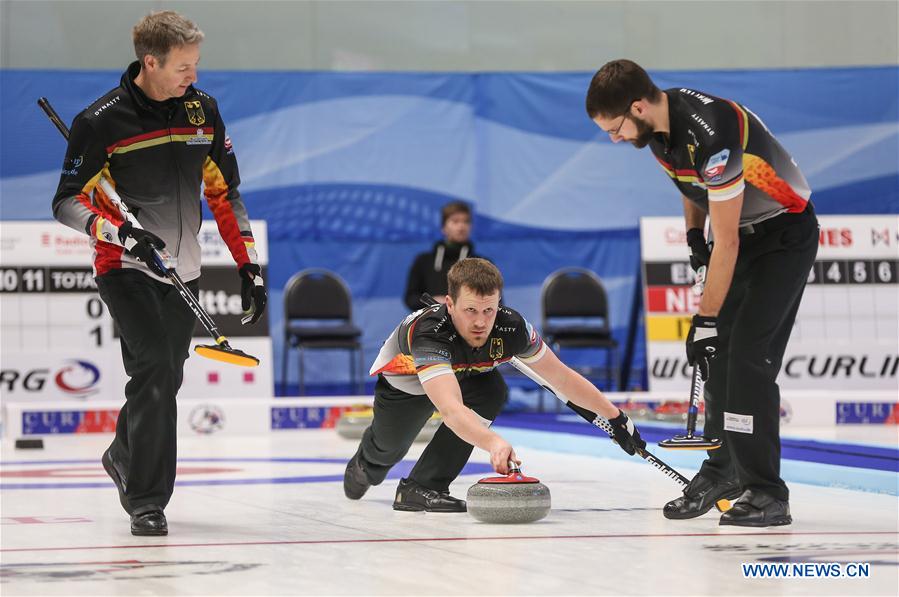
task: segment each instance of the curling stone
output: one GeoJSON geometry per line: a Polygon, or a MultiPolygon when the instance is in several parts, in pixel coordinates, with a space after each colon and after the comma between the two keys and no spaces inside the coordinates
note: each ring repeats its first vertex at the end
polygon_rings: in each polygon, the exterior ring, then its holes
{"type": "MultiPolygon", "coordinates": [[[[373,409],[370,408],[362,410],[353,410],[343,413],[336,423],[335,428],[339,436],[348,439],[361,439],[366,428],[370,426],[373,416],[373,409]]],[[[442,424],[442,418],[439,412],[435,412],[425,424],[414,440],[416,442],[423,442],[430,441],[437,429],[442,424]]]]}
{"type": "Polygon", "coordinates": [[[373,416],[373,409],[368,408],[363,410],[352,410],[344,412],[335,424],[335,428],[339,436],[348,439],[361,439],[365,430],[371,424],[373,416]]]}
{"type": "Polygon", "coordinates": [[[485,478],[470,487],[467,494],[467,510],[476,519],[482,522],[504,524],[527,523],[538,521],[547,516],[551,508],[551,498],[549,488],[537,479],[523,475],[518,467],[512,465],[509,474],[505,476],[485,478]]]}

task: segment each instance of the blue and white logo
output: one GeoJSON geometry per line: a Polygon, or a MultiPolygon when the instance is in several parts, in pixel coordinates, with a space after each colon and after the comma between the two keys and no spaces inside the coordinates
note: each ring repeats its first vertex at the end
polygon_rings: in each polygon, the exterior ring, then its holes
{"type": "Polygon", "coordinates": [[[706,182],[715,182],[721,179],[721,178],[724,173],[730,152],[727,148],[710,157],[706,164],[703,177],[706,182]]]}

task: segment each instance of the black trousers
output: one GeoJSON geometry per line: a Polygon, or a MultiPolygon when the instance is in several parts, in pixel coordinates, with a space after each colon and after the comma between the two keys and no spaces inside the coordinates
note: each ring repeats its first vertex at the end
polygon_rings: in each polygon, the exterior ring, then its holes
{"type": "Polygon", "coordinates": [[[756,489],[782,500],[789,499],[789,491],[780,476],[780,392],[776,381],[810,270],[814,262],[818,245],[817,220],[810,205],[803,214],[783,214],[760,226],[761,230],[741,238],[739,253],[732,283],[718,316],[719,351],[716,358],[711,361],[709,378],[705,386],[706,419],[704,432],[707,436],[723,438],[724,447],[710,452],[699,473],[715,481],[737,479],[742,489],[756,489]]]}
{"type": "MultiPolygon", "coordinates": [[[[126,373],[130,378],[125,387],[126,402],[118,416],[115,436],[111,448],[111,456],[122,466],[127,486],[126,495],[131,507],[154,506],[165,508],[172,494],[175,480],[177,451],[176,436],[177,407],[176,396],[183,379],[183,366],[188,354],[195,317],[173,286],[159,282],[136,270],[115,270],[96,278],[99,293],[120,331],[121,349],[126,373]]],[[[198,280],[186,283],[194,294],[198,292],[198,280]]]]}
{"type": "MultiPolygon", "coordinates": [[[[362,464],[372,484],[380,484],[386,477],[390,469],[405,456],[416,436],[436,409],[427,395],[412,395],[393,388],[380,374],[375,387],[374,416],[371,426],[365,431],[359,448],[362,464]]],[[[409,478],[422,486],[439,491],[446,491],[468,462],[473,446],[459,438],[445,424],[441,424],[410,473],[409,478]]],[[[460,380],[463,403],[491,423],[500,412],[508,397],[508,388],[501,374],[495,369],[490,372],[479,374],[460,380]]]]}

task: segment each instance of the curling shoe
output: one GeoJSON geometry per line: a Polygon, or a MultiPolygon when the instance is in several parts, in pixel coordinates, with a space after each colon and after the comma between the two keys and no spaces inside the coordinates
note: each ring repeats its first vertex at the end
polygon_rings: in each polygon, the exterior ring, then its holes
{"type": "Polygon", "coordinates": [[[164,536],[168,534],[167,521],[163,511],[156,506],[138,507],[131,516],[131,534],[137,536],[164,536]]]}
{"type": "Polygon", "coordinates": [[[450,513],[467,511],[466,501],[451,497],[448,491],[438,491],[426,488],[411,480],[403,478],[399,482],[393,507],[396,511],[408,511],[443,512],[450,513]]]}
{"type": "Polygon", "coordinates": [[[114,483],[117,488],[121,505],[128,514],[132,514],[132,509],[129,504],[126,494],[126,489],[127,485],[125,477],[121,472],[121,467],[113,460],[110,452],[111,448],[103,453],[101,460],[103,467],[114,483]]]}
{"type": "Polygon", "coordinates": [[[683,491],[684,495],[666,503],[663,509],[663,515],[669,519],[690,519],[706,514],[720,499],[734,499],[741,495],[739,485],[736,481],[715,482],[697,474],[683,491]]]}
{"type": "Polygon", "coordinates": [[[361,446],[358,451],[348,463],[346,468],[343,482],[344,492],[347,498],[354,500],[360,500],[371,486],[371,484],[365,471],[362,466],[360,458],[361,446]]]}
{"type": "Polygon", "coordinates": [[[788,501],[778,499],[757,490],[747,489],[740,496],[731,509],[721,515],[719,522],[720,526],[764,527],[790,525],[792,521],[788,501]]]}

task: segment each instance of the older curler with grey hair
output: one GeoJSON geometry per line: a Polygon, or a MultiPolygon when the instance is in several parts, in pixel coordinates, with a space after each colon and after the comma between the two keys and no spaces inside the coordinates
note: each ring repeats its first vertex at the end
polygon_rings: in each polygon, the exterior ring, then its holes
{"type": "Polygon", "coordinates": [[[136,57],[142,64],[146,55],[152,55],[163,64],[171,48],[187,45],[197,44],[203,41],[205,35],[194,22],[174,11],[157,11],[150,13],[141,19],[134,27],[132,31],[132,36],[136,57]]]}

